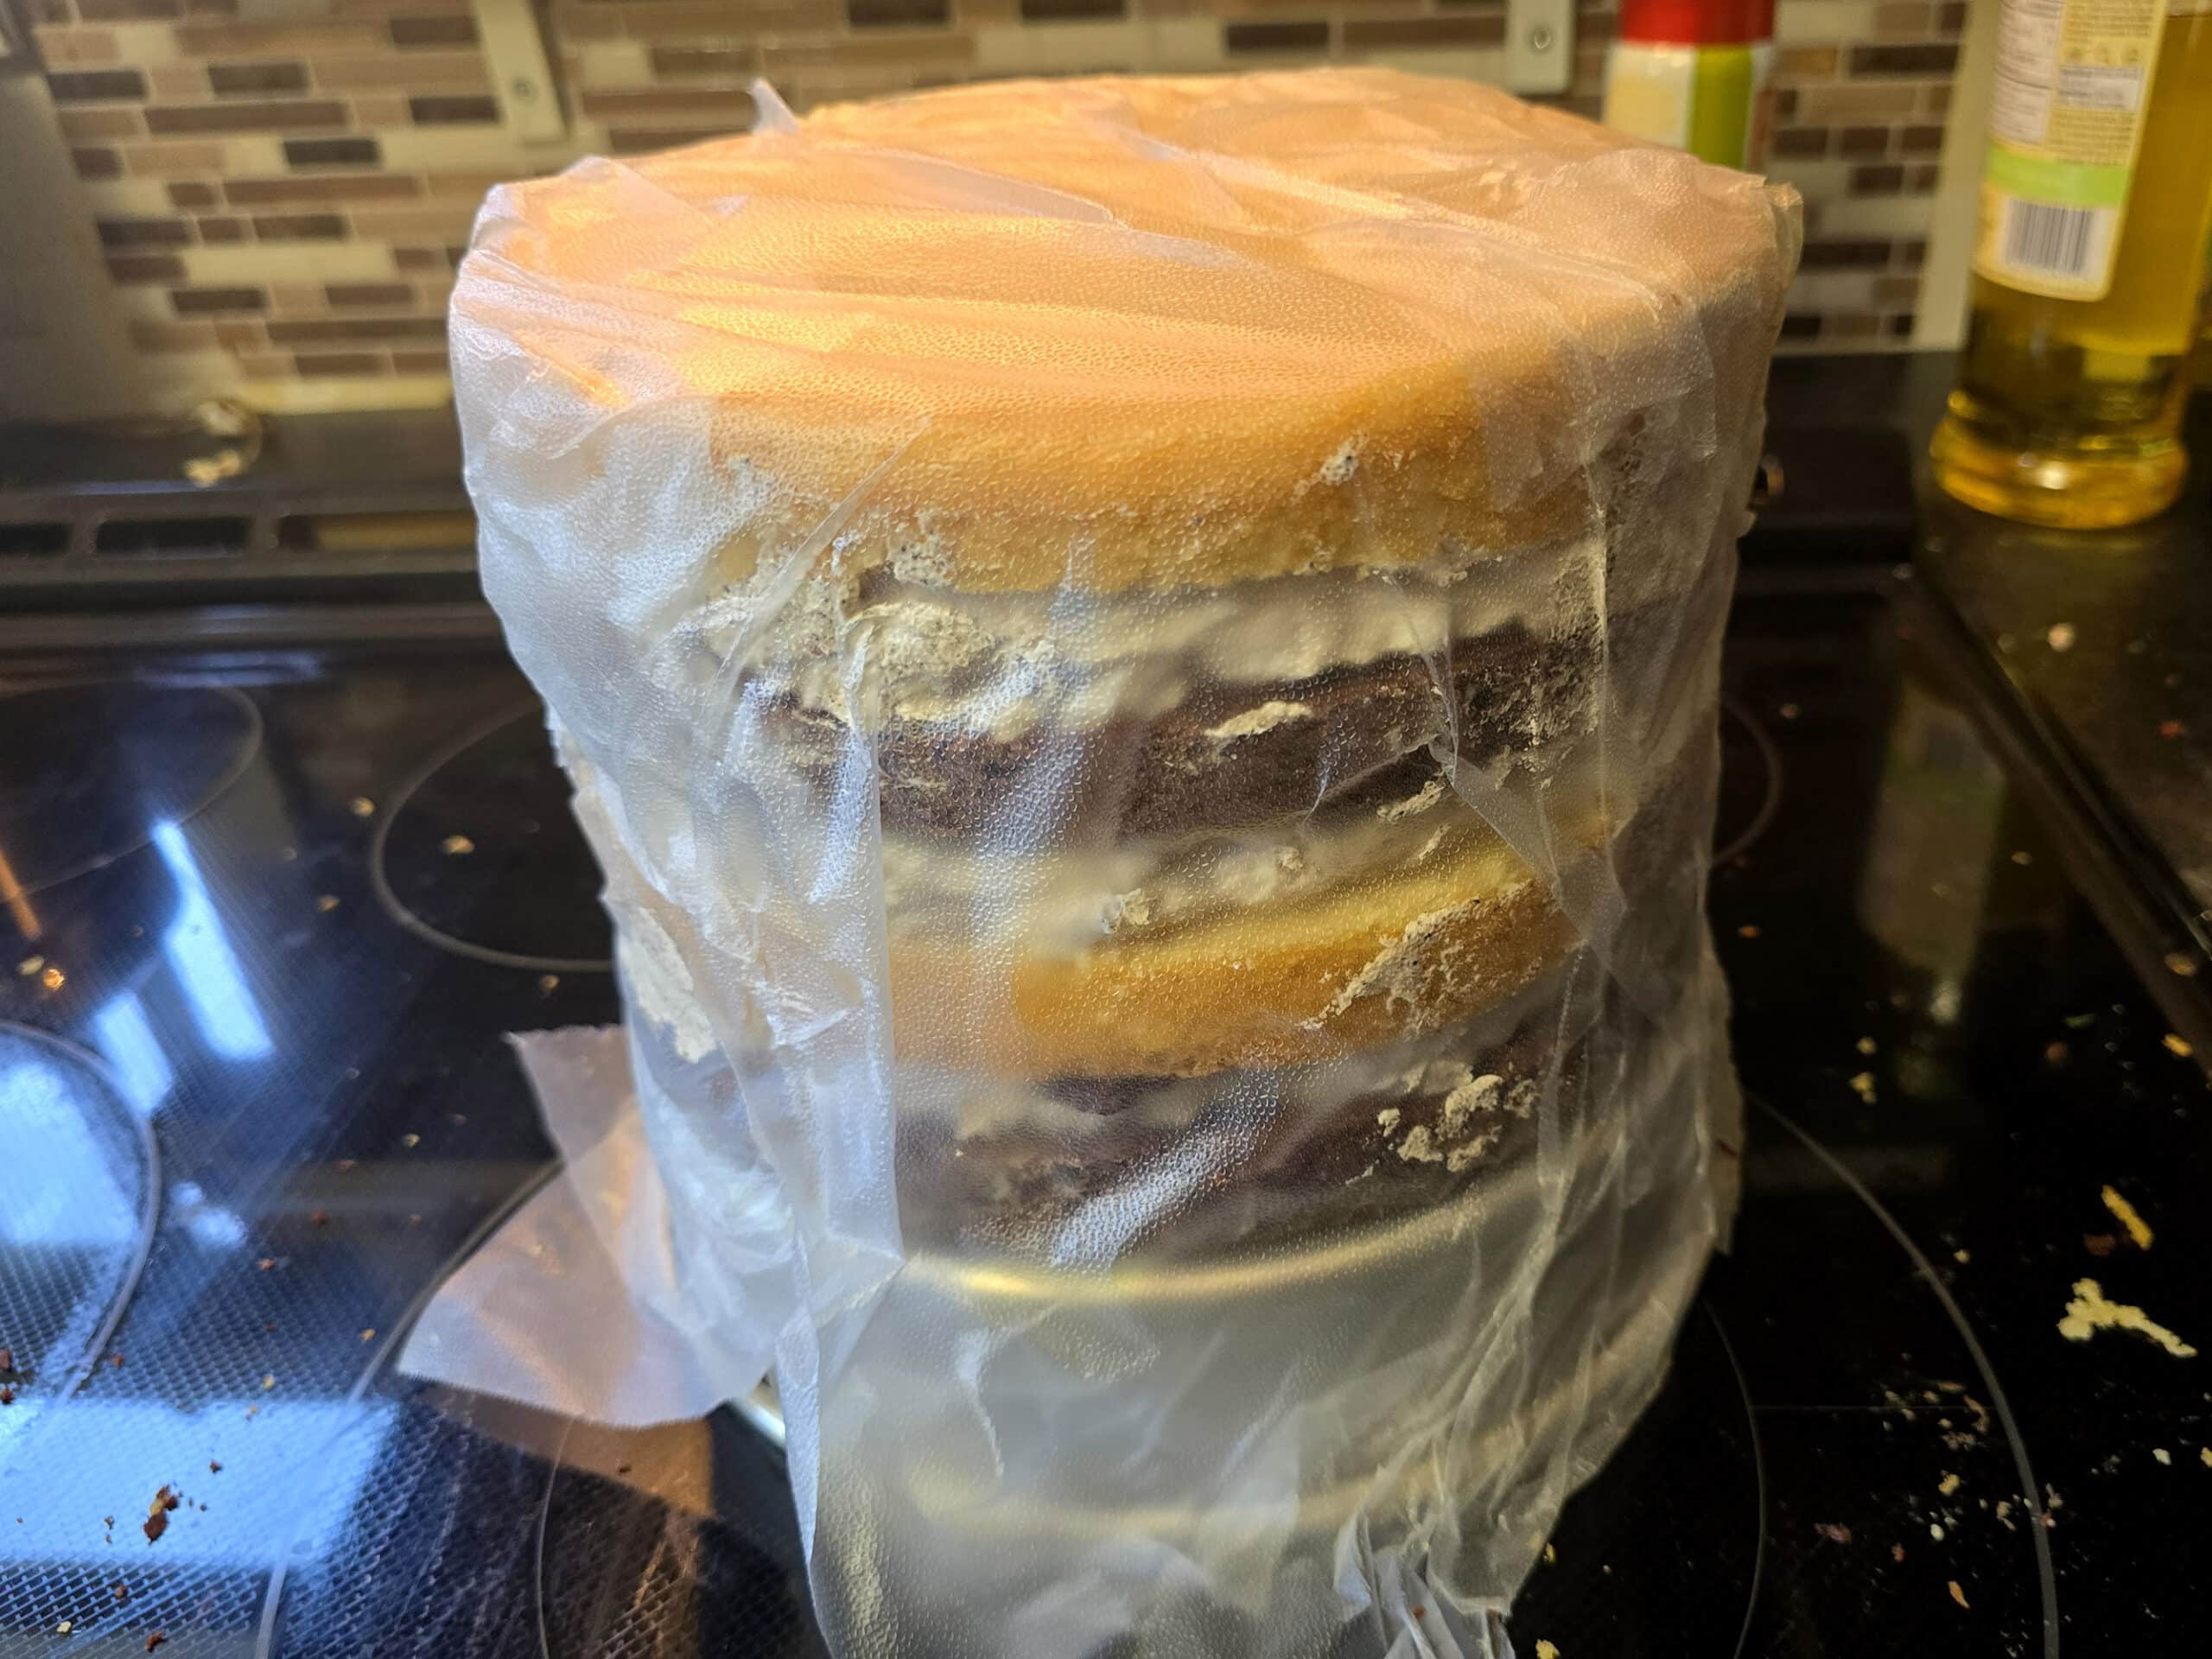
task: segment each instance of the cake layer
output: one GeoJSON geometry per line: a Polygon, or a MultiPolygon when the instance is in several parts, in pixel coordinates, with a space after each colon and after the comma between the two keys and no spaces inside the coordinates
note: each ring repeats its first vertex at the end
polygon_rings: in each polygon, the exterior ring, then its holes
{"type": "Polygon", "coordinates": [[[1158,589],[1323,570],[1424,569],[1450,550],[1529,547],[1637,518],[1641,480],[1682,458],[1700,459],[1757,404],[1796,229],[1791,194],[1470,84],[1367,69],[1243,77],[983,84],[814,113],[805,121],[626,164],[598,162],[493,194],[454,301],[467,423],[522,468],[654,452],[664,518],[677,500],[721,578],[741,583],[800,548],[835,545],[846,567],[969,592],[1158,589]]]}

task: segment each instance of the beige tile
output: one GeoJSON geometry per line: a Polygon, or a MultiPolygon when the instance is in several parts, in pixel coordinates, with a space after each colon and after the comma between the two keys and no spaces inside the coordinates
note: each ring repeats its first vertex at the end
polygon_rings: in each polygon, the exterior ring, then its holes
{"type": "Polygon", "coordinates": [[[1922,0],[1882,0],[1875,8],[1873,38],[1883,40],[1923,39],[1931,30],[1935,18],[1935,6],[1922,0]]]}
{"type": "Polygon", "coordinates": [[[1800,91],[1800,118],[1815,124],[1903,117],[1913,113],[1920,92],[1919,86],[1910,82],[1863,81],[1807,86],[1800,91]]]}
{"type": "Polygon", "coordinates": [[[200,140],[159,140],[122,146],[126,172],[137,176],[149,178],[190,177],[222,174],[226,162],[225,147],[219,143],[200,140]]]}
{"type": "Polygon", "coordinates": [[[412,51],[380,55],[318,58],[310,60],[310,74],[317,87],[327,91],[349,92],[365,90],[415,92],[489,89],[489,71],[481,51],[412,51]]]}
{"type": "Polygon", "coordinates": [[[58,124],[64,138],[73,144],[94,143],[113,139],[143,137],[146,131],[138,105],[62,105],[56,110],[58,124]]]}
{"type": "Polygon", "coordinates": [[[371,21],[346,21],[184,24],[174,31],[179,51],[191,57],[226,60],[274,56],[287,57],[392,51],[388,33],[380,23],[371,21]]]}
{"type": "Polygon", "coordinates": [[[204,100],[211,95],[206,68],[200,64],[189,61],[153,66],[145,71],[149,86],[154,98],[164,100],[186,101],[204,100]]]}
{"type": "Polygon", "coordinates": [[[31,30],[44,62],[54,68],[69,68],[115,64],[122,60],[121,48],[114,29],[70,26],[40,25],[31,30]]]}
{"type": "Polygon", "coordinates": [[[182,251],[194,284],[222,287],[255,282],[270,287],[273,298],[277,285],[300,288],[303,294],[295,296],[319,313],[324,308],[326,283],[390,279],[393,270],[389,248],[357,239],[350,242],[253,243],[230,246],[187,249],[182,251]]]}
{"type": "Polygon", "coordinates": [[[354,124],[358,129],[371,131],[411,127],[412,123],[408,98],[403,93],[365,92],[354,95],[350,100],[354,124]]]}
{"type": "Polygon", "coordinates": [[[324,315],[327,308],[323,288],[320,283],[296,282],[271,283],[268,286],[271,314],[284,317],[316,316],[324,315]]]}

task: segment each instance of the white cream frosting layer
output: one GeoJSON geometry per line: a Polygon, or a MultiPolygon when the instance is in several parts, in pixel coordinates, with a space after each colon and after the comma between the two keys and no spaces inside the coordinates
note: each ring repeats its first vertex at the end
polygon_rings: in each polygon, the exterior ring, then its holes
{"type": "Polygon", "coordinates": [[[733,658],[804,707],[849,720],[871,677],[880,718],[938,723],[1007,741],[1039,724],[1087,730],[1114,718],[1151,719],[1180,704],[1195,687],[1290,681],[1404,654],[1435,658],[1456,641],[1517,624],[1541,636],[1588,626],[1604,594],[1604,543],[1586,538],[1548,549],[1446,559],[1422,570],[1388,575],[1332,570],[1216,588],[1033,594],[959,593],[880,570],[862,581],[817,569],[795,582],[774,567],[709,601],[691,622],[717,661],[733,658]]]}

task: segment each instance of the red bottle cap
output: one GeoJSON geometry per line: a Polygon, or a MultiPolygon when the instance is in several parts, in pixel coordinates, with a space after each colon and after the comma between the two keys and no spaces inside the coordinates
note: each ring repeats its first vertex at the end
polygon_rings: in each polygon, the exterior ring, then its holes
{"type": "Polygon", "coordinates": [[[1745,44],[1772,39],[1774,0],[1620,0],[1617,31],[1618,39],[1647,44],[1712,45],[1745,44]]]}

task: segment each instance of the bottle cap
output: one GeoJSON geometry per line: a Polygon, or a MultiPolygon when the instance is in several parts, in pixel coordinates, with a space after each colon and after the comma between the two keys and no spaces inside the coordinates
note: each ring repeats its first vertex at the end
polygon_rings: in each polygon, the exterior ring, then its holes
{"type": "Polygon", "coordinates": [[[1773,32],[1774,0],[1620,0],[1617,34],[1619,40],[1648,44],[1699,45],[1742,44],[1771,39],[1773,32]]]}

